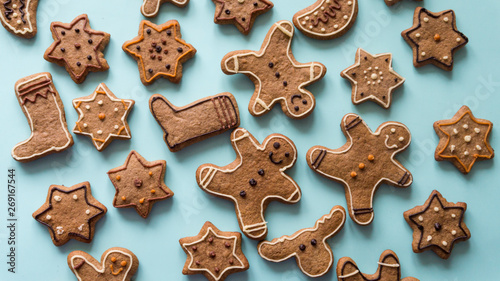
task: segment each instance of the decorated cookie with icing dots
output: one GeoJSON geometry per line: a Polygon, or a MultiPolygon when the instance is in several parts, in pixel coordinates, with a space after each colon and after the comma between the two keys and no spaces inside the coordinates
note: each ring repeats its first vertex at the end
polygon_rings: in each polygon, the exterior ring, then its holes
{"type": "Polygon", "coordinates": [[[139,265],[139,259],[129,250],[124,248],[114,247],[105,251],[102,255],[100,263],[90,255],[82,251],[73,251],[68,255],[67,260],[68,265],[79,281],[130,281],[137,270],[139,265]]]}
{"type": "Polygon", "coordinates": [[[295,256],[297,264],[304,274],[310,277],[320,277],[327,273],[333,265],[333,254],[330,246],[326,240],[337,234],[344,226],[346,216],[344,208],[340,206],[335,206],[329,213],[317,220],[314,227],[300,230],[289,236],[284,236],[268,241],[263,241],[258,244],[258,251],[260,256],[269,261],[276,262],[280,262],[295,256]]]}
{"type": "Polygon", "coordinates": [[[216,6],[214,22],[218,24],[234,24],[240,32],[246,35],[250,32],[256,18],[260,15],[265,13],[274,7],[273,3],[268,0],[212,0],[216,6]]]}
{"type": "Polygon", "coordinates": [[[438,161],[449,161],[459,169],[462,173],[466,174],[470,172],[474,164],[478,161],[492,159],[494,156],[494,151],[490,145],[488,139],[493,126],[492,122],[482,119],[475,118],[469,107],[463,106],[450,120],[441,120],[434,123],[434,128],[440,139],[435,152],[435,159],[438,161]]]}
{"type": "Polygon", "coordinates": [[[464,34],[457,30],[455,14],[453,10],[447,10],[437,13],[433,13],[422,7],[418,7],[415,11],[414,16],[414,25],[401,33],[403,38],[413,48],[413,63],[415,67],[420,67],[428,64],[432,64],[442,69],[449,71],[453,70],[454,55],[457,50],[463,47],[468,43],[468,39],[464,34]]]}
{"type": "Polygon", "coordinates": [[[322,40],[334,39],[343,35],[353,26],[358,14],[358,0],[317,0],[314,4],[296,13],[293,18],[294,25],[304,34],[309,37],[322,40]]]}
{"type": "Polygon", "coordinates": [[[413,230],[413,240],[412,245],[414,253],[420,253],[428,250],[432,250],[440,257],[444,259],[448,259],[454,246],[458,242],[467,240],[472,236],[464,221],[464,215],[467,208],[467,204],[462,202],[455,203],[447,202],[439,192],[434,190],[424,204],[404,212],[404,218],[413,230]]]}
{"type": "Polygon", "coordinates": [[[189,0],[143,0],[143,3],[141,7],[141,13],[146,17],[156,17],[158,14],[160,7],[161,4],[166,3],[171,3],[176,6],[181,7],[185,7],[189,2],[189,0]]]}
{"type": "Polygon", "coordinates": [[[249,268],[249,263],[242,251],[241,247],[242,237],[239,232],[224,232],[215,227],[212,223],[207,221],[202,228],[197,236],[181,238],[179,242],[182,248],[187,255],[187,259],[182,272],[185,275],[203,274],[209,281],[222,281],[226,279],[228,275],[248,270],[249,268]]]}
{"type": "Polygon", "coordinates": [[[293,142],[285,136],[278,134],[269,135],[261,145],[246,129],[238,128],[231,134],[231,141],[237,156],[236,160],[227,166],[221,167],[210,164],[201,165],[196,172],[196,178],[199,186],[205,191],[218,197],[234,201],[235,209],[240,227],[244,234],[253,240],[263,240],[267,234],[267,223],[264,218],[264,212],[270,202],[275,200],[290,204],[298,202],[301,197],[301,190],[294,180],[284,172],[296,163],[297,151],[293,142]]]}
{"type": "Polygon", "coordinates": [[[343,184],[345,189],[345,193],[350,217],[359,225],[369,225],[374,219],[373,201],[374,195],[379,186],[384,183],[403,188],[410,186],[413,180],[411,173],[399,162],[394,158],[397,154],[405,150],[411,142],[411,135],[409,129],[400,122],[385,122],[373,133],[366,123],[356,114],[347,114],[342,118],[341,128],[348,142],[338,149],[331,149],[320,146],[313,146],[307,153],[307,162],[311,169],[323,176],[343,184]]]}
{"type": "Polygon", "coordinates": [[[33,218],[48,228],[53,242],[57,247],[65,244],[71,239],[87,243],[91,242],[93,238],[96,224],[107,212],[107,208],[92,196],[91,190],[89,182],[84,182],[70,187],[55,185],[50,186],[46,201],[38,210],[33,213],[33,218]]]}
{"type": "Polygon", "coordinates": [[[36,18],[37,14],[38,0],[2,0],[0,3],[0,21],[6,30],[15,35],[20,37],[27,38],[31,38],[35,36],[37,32],[37,22],[36,18]]]}
{"type": "Polygon", "coordinates": [[[221,66],[224,73],[230,75],[241,73],[249,77],[255,85],[255,91],[250,101],[249,108],[250,113],[255,116],[260,116],[270,111],[275,104],[280,103],[283,111],[288,116],[295,119],[304,118],[311,114],[315,106],[315,99],[312,93],[305,89],[305,87],[321,79],[326,73],[326,67],[318,62],[300,63],[295,60],[291,50],[291,43],[294,33],[294,27],[290,21],[279,21],[271,28],[266,37],[260,51],[234,51],[229,53],[222,59],[221,66]]]}
{"type": "MultiPolygon", "coordinates": [[[[388,6],[392,6],[400,2],[402,0],[384,0],[385,2],[388,6]]],[[[423,1],[421,0],[414,0],[417,1],[423,1]]]]}

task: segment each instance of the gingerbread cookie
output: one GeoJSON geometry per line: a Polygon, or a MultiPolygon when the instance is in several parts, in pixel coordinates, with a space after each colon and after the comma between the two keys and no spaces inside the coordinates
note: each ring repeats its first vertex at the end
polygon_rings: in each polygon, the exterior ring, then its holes
{"type": "MultiPolygon", "coordinates": [[[[384,0],[385,2],[388,6],[392,6],[400,2],[402,0],[384,0]]],[[[421,0],[414,0],[417,1],[423,1],[421,0]]]]}
{"type": "Polygon", "coordinates": [[[353,25],[357,17],[358,11],[358,0],[317,0],[314,4],[296,13],[293,18],[294,25],[304,34],[309,37],[322,40],[325,40],[337,38],[345,34],[353,25]]]}
{"type": "Polygon", "coordinates": [[[20,37],[27,38],[31,38],[35,36],[37,32],[37,24],[36,17],[38,4],[38,0],[3,0],[0,4],[0,21],[6,30],[15,35],[20,37]]]}
{"type": "Polygon", "coordinates": [[[298,202],[301,197],[301,190],[294,180],[284,172],[295,164],[297,155],[296,147],[290,139],[280,134],[270,134],[261,145],[246,129],[238,128],[231,134],[231,141],[237,156],[236,160],[230,164],[223,167],[207,164],[202,165],[197,169],[196,178],[199,186],[208,193],[234,202],[239,224],[243,233],[251,239],[260,240],[264,239],[267,234],[267,223],[264,217],[265,210],[270,202],[276,200],[283,203],[292,204],[298,202]]]}
{"type": "Polygon", "coordinates": [[[352,100],[353,104],[360,104],[368,100],[372,100],[384,108],[389,108],[391,104],[393,90],[403,85],[405,79],[395,72],[392,67],[392,54],[388,53],[380,54],[374,56],[360,48],[356,52],[355,64],[342,71],[340,76],[350,81],[352,88],[352,100]]]}
{"type": "Polygon", "coordinates": [[[45,52],[44,59],[50,62],[55,63],[66,68],[74,82],[79,84],[84,82],[89,72],[99,72],[108,70],[109,66],[107,62],[104,58],[103,52],[110,39],[110,35],[107,33],[91,29],[87,15],[83,14],[74,19],[70,24],[55,22],[51,23],[51,30],[54,41],[50,47],[45,52]]]}
{"type": "Polygon", "coordinates": [[[242,251],[241,247],[242,237],[240,233],[236,232],[223,232],[216,228],[212,223],[207,221],[203,226],[198,235],[193,237],[180,238],[179,242],[187,256],[187,259],[182,272],[185,275],[203,274],[209,281],[224,281],[228,275],[239,272],[246,271],[249,267],[248,261],[242,251]]]}
{"type": "Polygon", "coordinates": [[[455,14],[453,10],[447,10],[437,13],[433,13],[422,7],[417,7],[414,14],[414,25],[401,33],[403,38],[413,48],[413,63],[415,67],[420,67],[428,64],[432,64],[442,69],[449,71],[453,70],[453,56],[456,51],[464,46],[468,43],[468,38],[462,33],[457,30],[455,14]]]}
{"type": "Polygon", "coordinates": [[[108,175],[116,190],[115,196],[113,202],[113,206],[119,208],[129,208],[134,207],[140,216],[147,218],[155,202],[167,199],[175,194],[164,184],[164,178],[166,170],[166,161],[162,160],[152,161],[146,161],[137,151],[133,150],[129,154],[124,165],[108,171],[108,175]]]}
{"type": "Polygon", "coordinates": [[[434,190],[424,204],[404,212],[405,219],[413,230],[413,240],[412,245],[414,253],[420,253],[429,250],[434,251],[437,255],[443,259],[448,259],[454,246],[458,242],[468,240],[471,236],[470,232],[463,220],[464,214],[467,208],[467,204],[462,202],[455,203],[447,202],[438,191],[434,190]]]}
{"type": "Polygon", "coordinates": [[[240,32],[246,35],[249,33],[257,16],[265,13],[273,8],[274,4],[268,0],[212,0],[216,6],[216,9],[214,18],[214,22],[218,24],[234,24],[240,32]]]}
{"type": "Polygon", "coordinates": [[[182,107],[177,107],[173,105],[164,97],[158,94],[154,95],[150,98],[150,110],[156,120],[164,132],[164,139],[170,151],[175,152],[180,150],[185,147],[194,143],[199,142],[213,136],[221,134],[226,131],[239,126],[240,123],[238,107],[234,96],[229,93],[223,93],[217,95],[204,98],[182,107]]]}
{"type": "Polygon", "coordinates": [[[344,257],[339,260],[337,266],[337,277],[338,281],[419,281],[418,279],[411,277],[401,278],[401,270],[398,256],[392,250],[385,250],[381,255],[378,264],[377,272],[371,275],[368,275],[361,272],[355,262],[350,257],[344,257]]]}
{"type": "Polygon", "coordinates": [[[376,131],[372,132],[366,123],[357,114],[347,114],[342,118],[341,128],[347,139],[347,143],[341,147],[333,150],[322,146],[314,146],[307,152],[307,161],[310,168],[325,177],[344,184],[349,215],[358,225],[369,225],[374,218],[373,199],[375,192],[383,182],[398,187],[409,187],[413,180],[411,173],[401,164],[394,157],[408,147],[411,141],[411,135],[409,129],[400,122],[386,122],[379,126],[376,131]]]}
{"type": "Polygon", "coordinates": [[[107,212],[107,208],[92,196],[91,190],[89,182],[85,182],[69,187],[54,185],[50,186],[46,202],[38,210],[33,213],[33,218],[42,224],[48,227],[53,242],[56,246],[60,246],[72,239],[87,243],[91,242],[93,238],[96,224],[107,212]]]}
{"type": "Polygon", "coordinates": [[[435,152],[435,159],[438,161],[449,161],[458,168],[461,172],[465,174],[469,173],[476,161],[491,159],[494,157],[494,152],[489,143],[488,138],[493,126],[492,122],[482,119],[475,118],[470,109],[466,106],[462,106],[452,119],[438,121],[434,123],[434,128],[440,140],[435,152]]]}
{"type": "Polygon", "coordinates": [[[138,258],[129,250],[124,248],[114,247],[104,251],[101,257],[101,263],[88,254],[82,251],[73,251],[68,255],[67,260],[68,265],[79,281],[130,281],[132,277],[138,269],[139,263],[138,258]]]}
{"type": "Polygon", "coordinates": [[[258,244],[258,251],[260,256],[269,261],[276,262],[280,262],[295,256],[297,264],[304,274],[310,277],[320,277],[327,273],[333,265],[333,254],[330,245],[325,241],[338,233],[344,226],[346,216],[344,208],[340,206],[335,206],[329,213],[317,220],[314,227],[300,230],[289,236],[284,236],[268,241],[263,241],[258,244]]]}
{"type": "Polygon", "coordinates": [[[291,118],[299,119],[307,117],[315,107],[315,99],[311,92],[303,88],[321,79],[326,73],[326,68],[323,64],[316,62],[303,64],[296,61],[291,51],[291,42],[295,29],[290,21],[279,21],[271,28],[266,37],[260,51],[234,51],[229,53],[222,59],[221,66],[224,73],[230,75],[241,73],[249,77],[255,85],[255,91],[250,101],[249,108],[250,113],[255,116],[260,116],[270,111],[276,103],[280,103],[284,113],[291,118]]]}
{"type": "Polygon", "coordinates": [[[64,151],[73,145],[73,139],[67,127],[63,103],[53,83],[51,73],[45,72],[28,76],[17,81],[15,85],[15,93],[22,110],[26,117],[30,126],[31,134],[28,139],[18,144],[12,149],[11,154],[15,160],[23,162],[28,162],[56,152],[64,151]]]}
{"type": "Polygon", "coordinates": [[[139,35],[133,39],[125,42],[122,47],[123,50],[131,55],[137,61],[141,80],[144,85],[148,85],[160,77],[163,77],[174,83],[180,83],[182,76],[182,64],[194,56],[196,52],[195,48],[181,39],[180,24],[175,20],[171,20],[161,25],[157,25],[145,20],[140,23],[139,35]]]}
{"type": "Polygon", "coordinates": [[[161,3],[171,3],[179,7],[185,7],[189,2],[189,0],[142,0],[144,1],[141,7],[141,13],[146,17],[156,17],[159,11],[161,3]]]}

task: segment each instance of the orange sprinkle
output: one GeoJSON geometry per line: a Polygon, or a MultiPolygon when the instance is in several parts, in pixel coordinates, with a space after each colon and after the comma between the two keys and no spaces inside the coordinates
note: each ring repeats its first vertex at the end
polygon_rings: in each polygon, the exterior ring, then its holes
{"type": "Polygon", "coordinates": [[[153,175],[152,171],[149,171],[148,175],[149,173],[149,176],[151,176],[153,175]]]}
{"type": "Polygon", "coordinates": [[[102,91],[96,91],[97,94],[106,94],[106,92],[102,91]]]}
{"type": "Polygon", "coordinates": [[[126,266],[127,264],[127,262],[125,261],[123,261],[119,264],[122,266],[126,266]]]}
{"type": "Polygon", "coordinates": [[[123,196],[121,197],[122,201],[125,201],[127,199],[125,198],[127,197],[123,196]]]}
{"type": "Polygon", "coordinates": [[[440,41],[441,38],[439,34],[435,34],[434,36],[434,40],[436,41],[440,41]]]}
{"type": "Polygon", "coordinates": [[[154,190],[153,188],[151,191],[152,194],[155,194],[156,192],[155,188],[154,190]]]}
{"type": "Polygon", "coordinates": [[[119,176],[118,174],[116,177],[116,181],[117,179],[119,181],[121,178],[120,174],[119,176]]]}
{"type": "Polygon", "coordinates": [[[128,110],[128,107],[124,100],[122,99],[121,101],[123,104],[126,110],[127,108],[128,110]]]}
{"type": "Polygon", "coordinates": [[[140,204],[143,204],[145,200],[145,198],[141,198],[139,201],[140,204]]]}
{"type": "Polygon", "coordinates": [[[112,257],[111,260],[112,262],[116,262],[116,257],[112,257]]]}
{"type": "Polygon", "coordinates": [[[353,179],[354,178],[357,176],[357,173],[353,171],[352,171],[350,175],[353,179]]]}
{"type": "Polygon", "coordinates": [[[78,102],[75,106],[75,107],[77,110],[80,106],[82,102],[83,101],[78,101],[78,102]]]}
{"type": "Polygon", "coordinates": [[[359,169],[363,170],[365,168],[365,164],[363,163],[361,163],[358,165],[359,169]]]}
{"type": "Polygon", "coordinates": [[[121,133],[125,128],[125,126],[123,126],[119,129],[118,134],[119,136],[121,133]]]}
{"type": "Polygon", "coordinates": [[[78,122],[76,122],[76,125],[80,133],[82,132],[82,130],[78,122]]]}
{"type": "Polygon", "coordinates": [[[100,120],[104,120],[106,116],[105,115],[104,113],[99,113],[98,117],[100,120]]]}
{"type": "Polygon", "coordinates": [[[374,156],[370,154],[369,156],[368,154],[368,160],[371,161],[372,161],[376,158],[374,156]]]}

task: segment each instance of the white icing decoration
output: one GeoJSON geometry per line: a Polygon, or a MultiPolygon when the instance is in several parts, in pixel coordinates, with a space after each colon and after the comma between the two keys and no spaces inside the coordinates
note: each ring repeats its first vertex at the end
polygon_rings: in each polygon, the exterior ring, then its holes
{"type": "Polygon", "coordinates": [[[461,38],[457,38],[456,41],[459,42],[461,41],[461,38]]]}
{"type": "Polygon", "coordinates": [[[405,141],[404,140],[404,137],[400,137],[399,140],[401,142],[405,141]]]}
{"type": "Polygon", "coordinates": [[[316,11],[313,13],[316,17],[318,15],[318,11],[316,11]]]}
{"type": "Polygon", "coordinates": [[[427,241],[431,241],[432,240],[432,236],[430,234],[427,238],[427,241]]]}
{"type": "Polygon", "coordinates": [[[56,228],[56,232],[59,236],[60,235],[64,233],[64,230],[62,226],[57,226],[56,228]]]}
{"type": "Polygon", "coordinates": [[[359,272],[359,270],[356,270],[351,273],[340,276],[337,277],[340,279],[342,279],[350,277],[358,274],[359,272]]]}
{"type": "Polygon", "coordinates": [[[115,124],[114,129],[118,130],[120,128],[118,127],[120,126],[116,125],[115,124]]]}
{"type": "Polygon", "coordinates": [[[479,145],[476,145],[476,149],[479,151],[483,150],[481,149],[483,148],[479,145]]]}
{"type": "Polygon", "coordinates": [[[98,130],[97,133],[98,135],[102,135],[103,131],[102,130],[98,130]]]}
{"type": "Polygon", "coordinates": [[[426,53],[425,52],[421,52],[421,56],[424,57],[426,56],[426,53]]]}
{"type": "MultiPolygon", "coordinates": [[[[20,30],[20,29],[11,25],[7,20],[4,13],[0,13],[0,19],[5,26],[16,34],[21,34],[23,35],[28,33],[32,33],[34,29],[31,23],[30,17],[32,16],[29,10],[31,0],[27,0],[26,5],[25,11],[26,21],[28,25],[28,27],[24,27],[24,28],[20,30]]],[[[19,19],[16,23],[19,25],[23,22],[19,19]]],[[[17,8],[17,4],[13,4],[12,8],[15,9],[17,8]]]]}
{"type": "Polygon", "coordinates": [[[76,200],[78,199],[78,197],[75,193],[75,195],[73,195],[73,199],[76,200]]]}
{"type": "Polygon", "coordinates": [[[114,108],[114,111],[117,112],[120,110],[118,108],[114,108]]]}
{"type": "Polygon", "coordinates": [[[454,152],[456,148],[456,146],[455,145],[451,145],[450,148],[451,152],[454,152]]]}
{"type": "MultiPolygon", "coordinates": [[[[160,4],[163,2],[159,0],[155,2],[158,4],[157,5],[155,9],[152,13],[146,13],[145,11],[145,7],[146,3],[150,0],[144,0],[144,1],[141,7],[141,11],[145,17],[153,17],[158,14],[160,8],[160,4]]],[[[190,0],[169,0],[169,2],[179,5],[184,5],[190,0]]]]}
{"type": "Polygon", "coordinates": [[[53,218],[49,215],[47,215],[46,218],[47,220],[51,220],[53,218]]]}
{"type": "Polygon", "coordinates": [[[338,29],[339,27],[338,23],[337,25],[336,23],[334,26],[335,29],[338,29]]]}
{"type": "Polygon", "coordinates": [[[453,135],[457,135],[458,133],[458,131],[455,127],[453,130],[453,135]]]}
{"type": "MultiPolygon", "coordinates": [[[[70,261],[71,265],[70,267],[73,272],[79,281],[88,280],[86,279],[82,279],[75,267],[76,266],[74,262],[75,258],[82,259],[86,262],[86,264],[91,266],[97,272],[103,274],[107,268],[99,264],[99,268],[96,266],[94,261],[88,261],[86,257],[81,255],[75,255],[73,256],[72,256],[70,261]]],[[[123,275],[123,279],[122,279],[118,281],[123,281],[127,280],[130,269],[134,267],[133,260],[133,256],[128,253],[124,252],[120,250],[112,250],[107,253],[102,259],[102,264],[105,264],[110,254],[117,253],[119,253],[127,257],[128,257],[129,261],[126,263],[129,264],[129,265],[127,269],[124,273],[123,275]]],[[[160,1],[157,2],[160,3],[160,1]]]]}
{"type": "Polygon", "coordinates": [[[87,104],[85,108],[88,110],[90,110],[90,106],[88,105],[87,104]]]}
{"type": "Polygon", "coordinates": [[[343,18],[344,20],[348,20],[350,18],[346,15],[344,15],[343,18]]]}
{"type": "Polygon", "coordinates": [[[60,202],[62,199],[62,197],[57,195],[55,197],[54,195],[54,200],[58,202],[60,202]]]}
{"type": "Polygon", "coordinates": [[[400,267],[400,264],[396,263],[394,264],[390,264],[386,263],[378,262],[378,265],[387,267],[391,267],[395,268],[400,267]]]}
{"type": "Polygon", "coordinates": [[[348,1],[347,3],[349,6],[352,5],[352,1],[348,1]]]}
{"type": "Polygon", "coordinates": [[[421,36],[421,34],[420,33],[416,33],[415,36],[416,38],[420,38],[421,36]]]}
{"type": "Polygon", "coordinates": [[[239,0],[237,1],[241,4],[244,3],[245,0],[239,0]]]}
{"type": "Polygon", "coordinates": [[[90,214],[90,210],[87,209],[85,213],[88,215],[90,214]]]}
{"type": "Polygon", "coordinates": [[[393,133],[393,135],[396,131],[396,129],[395,128],[391,128],[391,133],[393,133]]]}
{"type": "Polygon", "coordinates": [[[445,241],[442,241],[443,246],[447,246],[449,244],[445,241]]]}
{"type": "Polygon", "coordinates": [[[97,102],[99,103],[97,104],[102,106],[103,105],[103,101],[101,100],[100,100],[97,102]]]}
{"type": "Polygon", "coordinates": [[[321,32],[326,32],[326,29],[325,28],[321,28],[321,32]]]}
{"type": "Polygon", "coordinates": [[[475,128],[474,131],[479,134],[480,133],[480,129],[479,128],[475,128]]]}
{"type": "Polygon", "coordinates": [[[371,75],[371,77],[373,80],[377,80],[378,79],[378,75],[374,73],[371,75]]]}
{"type": "Polygon", "coordinates": [[[468,129],[469,128],[468,124],[464,124],[463,127],[464,129],[468,129]]]}
{"type": "Polygon", "coordinates": [[[443,59],[444,60],[448,60],[450,58],[448,56],[444,56],[443,59]]]}
{"type": "Polygon", "coordinates": [[[81,224],[78,228],[79,231],[83,231],[83,228],[84,224],[81,224]]]}
{"type": "Polygon", "coordinates": [[[456,218],[456,215],[454,214],[451,215],[452,218],[456,218]]]}
{"type": "Polygon", "coordinates": [[[87,128],[88,126],[87,122],[86,124],[85,122],[83,125],[84,128],[87,128]]]}
{"type": "Polygon", "coordinates": [[[423,18],[424,22],[429,22],[429,18],[425,17],[424,16],[424,20],[423,18]]]}
{"type": "Polygon", "coordinates": [[[439,208],[438,207],[434,207],[434,211],[437,212],[439,212],[439,208]]]}
{"type": "Polygon", "coordinates": [[[468,150],[467,152],[466,150],[464,153],[465,156],[468,156],[469,154],[468,150]]]}
{"type": "Polygon", "coordinates": [[[444,17],[443,21],[446,22],[450,21],[449,20],[449,18],[448,17],[444,17]]]}
{"type": "Polygon", "coordinates": [[[470,142],[472,138],[471,137],[470,135],[466,135],[464,138],[464,141],[468,143],[470,142]]]}
{"type": "Polygon", "coordinates": [[[418,220],[422,222],[424,220],[423,217],[424,216],[420,216],[419,215],[418,220]]]}
{"type": "Polygon", "coordinates": [[[456,230],[452,230],[451,233],[454,237],[457,233],[456,230]]]}

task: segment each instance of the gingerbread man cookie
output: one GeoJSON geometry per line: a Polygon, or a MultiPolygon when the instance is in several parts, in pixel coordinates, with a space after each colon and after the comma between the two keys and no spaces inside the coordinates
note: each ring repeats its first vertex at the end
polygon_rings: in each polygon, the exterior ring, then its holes
{"type": "Polygon", "coordinates": [[[160,7],[161,3],[171,3],[179,7],[185,7],[189,2],[189,0],[142,0],[144,1],[141,7],[141,13],[146,17],[156,17],[158,14],[160,7]]]}
{"type": "Polygon", "coordinates": [[[432,64],[442,69],[449,71],[453,70],[453,57],[455,52],[459,49],[465,46],[468,42],[468,38],[462,33],[457,30],[455,14],[453,10],[447,10],[437,13],[433,13],[422,7],[417,7],[414,14],[414,25],[401,33],[403,38],[413,48],[413,63],[415,67],[420,67],[428,64],[432,64]]]}
{"type": "Polygon", "coordinates": [[[279,21],[271,28],[266,37],[260,51],[234,51],[229,53],[222,59],[221,66],[224,73],[230,75],[241,73],[249,77],[255,85],[255,91],[250,101],[249,108],[250,113],[255,116],[260,116],[270,111],[276,103],[280,103],[284,113],[291,118],[299,119],[307,117],[315,107],[315,99],[312,93],[306,90],[305,87],[321,79],[326,73],[326,68],[323,64],[316,62],[302,64],[296,61],[291,51],[291,43],[294,33],[294,28],[292,23],[288,21],[279,21]]]}
{"type": "Polygon", "coordinates": [[[338,233],[344,226],[346,216],[344,208],[340,206],[335,206],[329,213],[317,220],[314,227],[300,230],[289,236],[284,236],[268,241],[263,241],[258,244],[258,251],[260,256],[269,261],[276,262],[280,262],[295,256],[297,264],[304,274],[310,277],[320,277],[327,273],[333,265],[333,254],[330,245],[325,241],[338,233]]]}
{"type": "MultiPolygon", "coordinates": [[[[392,6],[400,2],[402,0],[384,0],[385,2],[388,6],[392,6]]],[[[421,0],[414,0],[417,1],[423,1],[421,0]]]]}
{"type": "Polygon", "coordinates": [[[482,119],[475,118],[471,111],[467,106],[463,106],[454,116],[451,120],[441,120],[434,123],[434,128],[440,140],[435,153],[435,159],[438,161],[449,161],[458,168],[461,172],[465,174],[469,173],[476,161],[491,159],[494,157],[494,152],[489,143],[488,138],[493,126],[492,122],[482,119]]]}
{"type": "Polygon", "coordinates": [[[439,192],[434,190],[424,204],[404,212],[405,219],[413,230],[413,240],[412,245],[414,253],[420,253],[428,250],[432,250],[440,257],[444,259],[448,259],[454,246],[458,242],[468,240],[471,236],[470,232],[463,220],[465,212],[467,208],[467,204],[462,202],[455,203],[447,202],[439,192]]]}
{"type": "Polygon", "coordinates": [[[31,38],[35,36],[37,32],[36,13],[37,15],[38,0],[2,0],[0,3],[0,21],[6,30],[15,35],[20,37],[27,38],[31,38]]]}
{"type": "Polygon", "coordinates": [[[88,254],[82,251],[73,251],[68,255],[67,260],[68,265],[79,281],[130,281],[132,277],[138,269],[139,263],[138,258],[129,250],[124,248],[114,247],[104,251],[101,257],[101,263],[88,254]]]}
{"type": "Polygon", "coordinates": [[[249,33],[257,16],[265,13],[274,7],[273,3],[268,0],[212,0],[216,6],[216,9],[214,18],[214,22],[218,24],[234,24],[240,32],[246,35],[249,33]]]}
{"type": "Polygon", "coordinates": [[[235,209],[240,227],[244,234],[254,240],[263,240],[267,234],[267,223],[264,217],[265,210],[270,202],[275,200],[285,203],[292,204],[298,202],[301,197],[301,190],[294,180],[284,172],[296,163],[297,151],[293,142],[285,136],[278,134],[269,135],[261,145],[246,129],[238,128],[231,134],[231,141],[237,156],[236,160],[227,166],[221,167],[210,164],[201,165],[196,172],[196,178],[199,186],[205,191],[218,197],[231,200],[235,203],[235,209]]]}
{"type": "Polygon", "coordinates": [[[389,108],[392,100],[392,92],[403,84],[405,79],[395,72],[392,67],[392,54],[388,53],[380,54],[374,56],[360,48],[356,52],[356,63],[352,66],[342,71],[340,75],[351,83],[352,87],[352,100],[353,104],[360,104],[368,100],[372,100],[384,108],[389,108]]]}
{"type": "Polygon", "coordinates": [[[334,150],[320,146],[314,146],[307,152],[307,161],[310,168],[325,177],[344,184],[347,203],[350,217],[359,225],[369,225],[374,218],[373,199],[375,192],[383,182],[398,187],[409,187],[413,181],[411,173],[400,163],[394,157],[408,147],[411,141],[411,135],[409,129],[400,122],[385,122],[373,133],[366,123],[356,114],[347,114],[342,118],[341,128],[347,139],[347,143],[341,147],[334,150]]]}
{"type": "Polygon", "coordinates": [[[202,228],[197,236],[182,238],[178,241],[187,255],[187,259],[182,272],[185,275],[203,274],[209,281],[221,281],[225,280],[227,276],[231,274],[248,270],[249,266],[248,261],[242,251],[241,247],[242,237],[240,233],[236,232],[223,232],[216,228],[212,223],[207,221],[202,228]]]}

